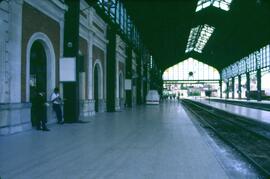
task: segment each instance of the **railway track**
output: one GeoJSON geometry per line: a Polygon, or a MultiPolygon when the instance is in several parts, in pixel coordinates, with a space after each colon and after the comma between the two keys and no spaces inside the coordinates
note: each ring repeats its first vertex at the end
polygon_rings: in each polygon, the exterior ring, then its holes
{"type": "Polygon", "coordinates": [[[204,126],[210,129],[216,133],[222,140],[235,149],[268,178],[270,178],[270,126],[259,122],[248,120],[250,119],[244,119],[241,117],[221,111],[222,110],[215,109],[200,103],[185,99],[181,101],[183,105],[196,116],[199,121],[204,126]]]}

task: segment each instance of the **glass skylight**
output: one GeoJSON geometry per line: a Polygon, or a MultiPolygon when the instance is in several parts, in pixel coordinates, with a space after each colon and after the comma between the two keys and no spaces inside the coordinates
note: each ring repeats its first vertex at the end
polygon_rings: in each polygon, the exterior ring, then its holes
{"type": "Polygon", "coordinates": [[[228,11],[230,10],[230,5],[232,1],[233,0],[198,0],[196,11],[197,12],[212,5],[213,6],[219,8],[223,10],[228,11]]]}
{"type": "Polygon", "coordinates": [[[210,26],[206,24],[204,25],[200,25],[194,28],[192,28],[188,39],[187,46],[185,52],[187,53],[193,51],[197,51],[195,52],[201,53],[207,42],[211,36],[214,30],[214,27],[210,26]]]}

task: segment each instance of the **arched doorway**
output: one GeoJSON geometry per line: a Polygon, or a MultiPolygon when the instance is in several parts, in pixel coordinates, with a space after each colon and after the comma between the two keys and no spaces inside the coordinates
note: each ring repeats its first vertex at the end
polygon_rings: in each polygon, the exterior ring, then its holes
{"type": "MultiPolygon", "coordinates": [[[[32,126],[36,126],[37,124],[36,107],[35,109],[34,100],[38,91],[40,92],[44,92],[45,96],[45,99],[47,99],[47,58],[45,50],[42,44],[39,40],[36,40],[32,45],[30,51],[30,75],[29,79],[30,83],[30,102],[32,103],[31,114],[31,118],[32,126]]],[[[45,108],[38,111],[42,113],[43,117],[44,115],[47,119],[45,108]]]]}
{"type": "Polygon", "coordinates": [[[99,86],[99,77],[100,79],[99,74],[99,68],[97,64],[96,64],[94,68],[94,92],[95,108],[95,112],[98,112],[99,110],[99,89],[100,91],[99,86]]]}

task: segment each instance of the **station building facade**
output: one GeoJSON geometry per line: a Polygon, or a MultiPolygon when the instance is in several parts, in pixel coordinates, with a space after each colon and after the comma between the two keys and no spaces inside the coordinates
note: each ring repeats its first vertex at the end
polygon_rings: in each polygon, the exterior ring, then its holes
{"type": "Polygon", "coordinates": [[[256,51],[246,56],[222,70],[222,82],[223,96],[227,98],[232,98],[245,99],[249,100],[252,99],[260,101],[263,100],[270,100],[270,86],[269,82],[270,78],[270,44],[264,46],[256,51]]]}
{"type": "Polygon", "coordinates": [[[218,97],[220,94],[220,75],[217,69],[192,58],[189,58],[165,70],[163,74],[163,96],[166,98],[178,98],[196,96],[205,97],[207,92],[211,91],[210,97],[218,97]]]}
{"type": "MultiPolygon", "coordinates": [[[[10,134],[30,129],[35,125],[32,108],[32,102],[37,90],[45,92],[47,101],[50,101],[50,97],[55,87],[59,87],[62,94],[64,91],[60,76],[60,59],[64,57],[65,25],[65,15],[68,11],[69,7],[64,1],[58,0],[48,0],[44,1],[28,0],[12,0],[8,1],[0,1],[0,84],[0,134],[10,134]]],[[[114,76],[114,109],[117,110],[122,110],[127,106],[131,107],[137,104],[136,100],[143,101],[146,92],[145,88],[149,88],[148,81],[142,79],[148,79],[147,74],[147,59],[148,55],[143,55],[126,40],[122,33],[116,33],[115,44],[115,66],[108,66],[108,47],[110,49],[108,37],[108,27],[112,25],[102,16],[85,0],[81,0],[80,3],[78,53],[77,59],[79,59],[81,68],[78,74],[79,76],[79,117],[89,117],[99,112],[107,112],[108,94],[112,95],[108,89],[108,70],[113,68],[114,76]]],[[[45,115],[49,124],[57,121],[50,104],[45,115]]]]}

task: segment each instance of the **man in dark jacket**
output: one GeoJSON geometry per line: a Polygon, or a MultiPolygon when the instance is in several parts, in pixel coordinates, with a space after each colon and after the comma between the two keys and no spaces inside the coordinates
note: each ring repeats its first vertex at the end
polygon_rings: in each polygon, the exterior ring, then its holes
{"type": "Polygon", "coordinates": [[[35,109],[37,120],[37,130],[41,130],[41,126],[43,131],[49,131],[49,130],[46,125],[46,121],[47,122],[44,114],[46,113],[46,108],[48,104],[46,102],[45,96],[44,92],[38,91],[40,92],[37,92],[36,98],[34,104],[33,104],[36,110],[35,109]]]}

